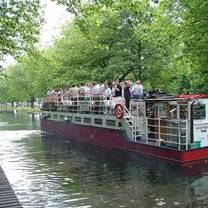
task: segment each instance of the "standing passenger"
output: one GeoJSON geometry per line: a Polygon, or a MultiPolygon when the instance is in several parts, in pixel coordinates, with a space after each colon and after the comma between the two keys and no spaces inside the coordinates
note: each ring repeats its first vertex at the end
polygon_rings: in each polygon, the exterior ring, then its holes
{"type": "Polygon", "coordinates": [[[85,94],[85,87],[84,83],[80,83],[80,86],[78,92],[79,96],[79,100],[84,100],[85,94]]]}
{"type": "Polygon", "coordinates": [[[143,85],[142,85],[140,80],[137,80],[135,85],[133,86],[132,91],[132,95],[133,99],[138,100],[136,99],[140,99],[143,95],[143,85]]]}
{"type": "Polygon", "coordinates": [[[71,89],[70,87],[69,94],[72,96],[70,97],[77,100],[77,97],[80,95],[78,93],[79,89],[74,85],[73,84],[71,89]]]}
{"type": "Polygon", "coordinates": [[[104,98],[108,100],[110,100],[111,96],[111,90],[108,86],[108,81],[105,81],[101,89],[101,92],[104,98]]]}
{"type": "Polygon", "coordinates": [[[131,97],[131,91],[130,87],[131,89],[131,85],[129,81],[125,81],[124,92],[125,103],[128,110],[129,108],[129,104],[131,97]]]}
{"type": "Polygon", "coordinates": [[[118,80],[116,80],[115,83],[115,97],[122,97],[122,88],[118,80]]]}
{"type": "Polygon", "coordinates": [[[101,92],[100,90],[100,86],[99,84],[93,83],[92,95],[93,105],[93,111],[95,114],[99,114],[100,112],[100,96],[101,92]]]}
{"type": "Polygon", "coordinates": [[[86,83],[85,88],[85,100],[90,100],[91,95],[91,91],[90,86],[88,83],[86,83]]]}
{"type": "Polygon", "coordinates": [[[69,91],[69,92],[71,96],[72,106],[72,110],[73,112],[77,112],[77,101],[79,94],[78,93],[79,89],[74,85],[72,85],[72,87],[69,91]]]}
{"type": "Polygon", "coordinates": [[[115,97],[115,82],[113,80],[112,84],[111,93],[112,93],[112,97],[115,97]]]}

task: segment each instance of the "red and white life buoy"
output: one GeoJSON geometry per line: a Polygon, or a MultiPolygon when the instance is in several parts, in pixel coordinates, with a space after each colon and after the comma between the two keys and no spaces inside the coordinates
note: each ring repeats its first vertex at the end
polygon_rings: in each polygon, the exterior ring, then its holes
{"type": "Polygon", "coordinates": [[[118,103],[117,105],[116,103],[114,110],[114,114],[117,119],[122,119],[124,117],[125,113],[125,109],[124,104],[120,103],[118,103]]]}

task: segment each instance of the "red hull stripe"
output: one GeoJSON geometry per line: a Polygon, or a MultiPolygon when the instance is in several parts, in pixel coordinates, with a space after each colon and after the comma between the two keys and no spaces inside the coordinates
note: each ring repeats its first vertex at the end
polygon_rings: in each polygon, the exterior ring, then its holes
{"type": "Polygon", "coordinates": [[[193,99],[208,98],[208,95],[206,94],[181,94],[175,97],[179,98],[183,98],[188,99],[188,98],[193,99]]]}

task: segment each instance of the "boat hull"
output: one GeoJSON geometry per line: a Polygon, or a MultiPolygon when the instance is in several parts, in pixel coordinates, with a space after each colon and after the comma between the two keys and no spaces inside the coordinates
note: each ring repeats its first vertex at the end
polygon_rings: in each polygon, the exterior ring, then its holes
{"type": "Polygon", "coordinates": [[[121,130],[90,126],[76,124],[68,122],[62,122],[53,120],[45,119],[41,119],[41,130],[48,132],[57,134],[62,136],[68,139],[91,144],[96,145],[107,148],[113,148],[126,151],[140,153],[148,157],[159,159],[166,160],[177,163],[184,166],[190,165],[198,163],[203,163],[208,164],[208,148],[202,148],[183,151],[180,151],[163,147],[160,147],[144,143],[134,142],[127,140],[121,130]]]}

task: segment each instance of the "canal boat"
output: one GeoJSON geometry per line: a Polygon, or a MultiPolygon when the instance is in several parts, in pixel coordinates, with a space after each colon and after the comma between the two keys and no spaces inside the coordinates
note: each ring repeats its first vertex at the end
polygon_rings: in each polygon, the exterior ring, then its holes
{"type": "Polygon", "coordinates": [[[208,164],[208,95],[201,94],[195,95],[161,96],[151,98],[149,97],[130,101],[129,109],[126,108],[124,99],[120,97],[108,99],[99,96],[86,98],[82,97],[74,98],[69,98],[58,96],[50,96],[45,99],[42,106],[41,129],[44,131],[60,135],[70,140],[92,144],[107,148],[143,154],[148,157],[170,161],[185,166],[196,164],[208,164]]]}

